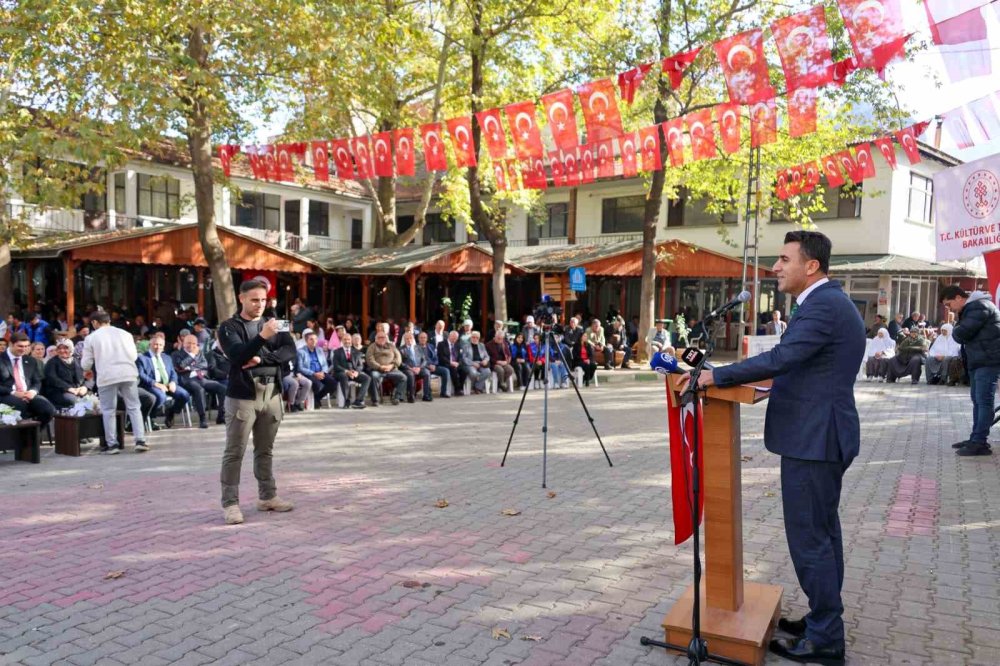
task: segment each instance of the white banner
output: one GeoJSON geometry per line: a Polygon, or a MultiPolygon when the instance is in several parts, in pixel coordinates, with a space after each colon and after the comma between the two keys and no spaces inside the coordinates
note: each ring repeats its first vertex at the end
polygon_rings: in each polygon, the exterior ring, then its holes
{"type": "Polygon", "coordinates": [[[756,335],[745,337],[749,338],[748,353],[747,358],[749,358],[769,351],[780,342],[781,336],[777,335],[756,335]]]}
{"type": "Polygon", "coordinates": [[[938,261],[972,259],[989,250],[1000,248],[1000,153],[944,170],[934,175],[933,180],[934,215],[936,228],[936,257],[938,261]]]}

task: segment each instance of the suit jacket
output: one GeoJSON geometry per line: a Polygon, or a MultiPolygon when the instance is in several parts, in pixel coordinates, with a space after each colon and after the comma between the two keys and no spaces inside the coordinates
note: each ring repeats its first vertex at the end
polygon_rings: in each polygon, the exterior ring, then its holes
{"type": "Polygon", "coordinates": [[[453,346],[454,350],[454,358],[452,358],[448,341],[439,342],[437,349],[437,357],[440,363],[449,367],[452,360],[457,361],[460,365],[462,362],[462,357],[461,352],[462,346],[460,341],[455,343],[453,346]]]}
{"type": "MultiPolygon", "coordinates": [[[[304,375],[311,377],[314,371],[311,368],[311,355],[308,347],[304,346],[297,351],[299,371],[304,375]]],[[[328,373],[330,369],[325,350],[321,349],[317,346],[315,350],[321,368],[320,372],[328,373]]]]}
{"type": "MultiPolygon", "coordinates": [[[[21,359],[22,372],[24,381],[28,390],[32,390],[41,393],[43,378],[43,370],[40,362],[29,355],[24,355],[21,359]]],[[[12,394],[15,389],[15,385],[13,373],[13,365],[7,352],[5,352],[0,355],[0,396],[6,396],[12,394]]]]}
{"type": "Polygon", "coordinates": [[[402,364],[408,367],[419,369],[425,367],[428,362],[426,355],[422,347],[415,344],[411,354],[411,348],[405,345],[399,348],[402,359],[402,364]]]}
{"type": "Polygon", "coordinates": [[[347,351],[342,347],[333,351],[333,371],[340,373],[350,370],[359,372],[363,372],[365,368],[365,355],[363,351],[352,348],[350,352],[350,358],[347,357],[347,351]]]}
{"type": "Polygon", "coordinates": [[[432,365],[436,366],[439,365],[438,354],[436,347],[433,343],[430,342],[421,348],[426,359],[428,365],[432,365]]]}
{"type": "Polygon", "coordinates": [[[493,340],[486,344],[486,348],[489,355],[491,365],[495,364],[498,361],[503,361],[510,364],[512,359],[511,351],[508,343],[504,341],[498,344],[493,340]]]}
{"type": "Polygon", "coordinates": [[[211,379],[209,362],[205,355],[200,351],[194,358],[184,350],[180,350],[173,353],[171,356],[175,369],[179,376],[189,378],[193,376],[197,377],[199,372],[202,379],[211,379]]]}
{"type": "MultiPolygon", "coordinates": [[[[140,387],[148,390],[152,388],[154,383],[160,382],[154,367],[152,353],[147,351],[137,357],[136,363],[139,373],[139,383],[140,387]]],[[[160,355],[168,376],[168,381],[178,383],[178,377],[171,358],[168,354],[164,352],[160,355]]]]}
{"type": "MultiPolygon", "coordinates": [[[[467,366],[471,366],[475,360],[473,356],[473,346],[471,341],[467,341],[460,346],[460,363],[467,366]]],[[[481,341],[476,346],[482,366],[486,367],[490,367],[490,358],[485,346],[481,341]]]]}
{"type": "Polygon", "coordinates": [[[783,321],[774,322],[772,319],[765,325],[766,335],[782,335],[787,328],[787,323],[783,321]]]}
{"type": "Polygon", "coordinates": [[[855,306],[844,293],[839,283],[832,281],[815,289],[797,310],[779,344],[769,351],[739,363],[714,369],[714,379],[719,386],[727,386],[774,378],[767,407],[764,438],[766,448],[776,454],[804,460],[849,463],[857,456],[860,446],[860,426],[853,390],[856,375],[864,354],[866,343],[864,324],[855,306]]]}

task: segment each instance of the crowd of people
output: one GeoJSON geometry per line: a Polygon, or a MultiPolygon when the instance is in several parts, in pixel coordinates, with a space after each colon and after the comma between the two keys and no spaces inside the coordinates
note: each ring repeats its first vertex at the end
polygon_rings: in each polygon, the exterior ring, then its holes
{"type": "Polygon", "coordinates": [[[908,318],[899,313],[888,323],[879,315],[870,331],[871,339],[867,346],[864,373],[868,380],[889,383],[909,379],[912,384],[918,384],[922,375],[928,385],[943,384],[949,386],[970,383],[962,348],[952,335],[955,323],[955,314],[949,312],[944,320],[935,325],[928,325],[925,315],[914,311],[908,318]]]}

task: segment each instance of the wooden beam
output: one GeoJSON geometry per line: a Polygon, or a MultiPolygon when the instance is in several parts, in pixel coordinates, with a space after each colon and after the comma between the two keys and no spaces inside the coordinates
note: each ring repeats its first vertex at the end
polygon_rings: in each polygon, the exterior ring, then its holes
{"type": "Polygon", "coordinates": [[[147,316],[147,325],[151,325],[154,317],[154,308],[153,303],[155,299],[155,293],[158,277],[158,269],[155,267],[148,267],[146,275],[147,295],[146,293],[147,316]]]}
{"type": "Polygon", "coordinates": [[[307,283],[308,273],[300,273],[299,278],[299,297],[305,305],[307,301],[308,284],[307,283]]]}
{"type": "Polygon", "coordinates": [[[658,306],[659,318],[666,318],[666,277],[659,277],[659,291],[658,306]]]}
{"type": "Polygon", "coordinates": [[[560,274],[560,306],[563,313],[559,323],[565,323],[566,314],[567,292],[567,274],[560,274]]]}
{"type": "Polygon", "coordinates": [[[620,278],[619,306],[620,304],[619,310],[623,318],[627,318],[626,315],[626,286],[625,282],[627,278],[624,277],[620,278]]]}
{"type": "Polygon", "coordinates": [[[26,283],[27,309],[29,313],[25,319],[30,319],[31,315],[30,313],[34,312],[34,308],[36,301],[35,285],[33,280],[36,267],[36,262],[28,259],[25,263],[26,283]]]}
{"type": "Polygon", "coordinates": [[[481,339],[485,339],[488,317],[488,293],[491,276],[483,276],[481,280],[481,292],[480,296],[481,300],[481,339]]]}
{"type": "MultiPolygon", "coordinates": [[[[328,315],[328,283],[327,276],[323,275],[321,279],[321,315],[323,316],[328,315]]],[[[320,324],[325,326],[325,321],[320,324]]]]}
{"type": "Polygon", "coordinates": [[[197,300],[198,314],[201,318],[206,316],[205,307],[205,269],[201,267],[197,267],[197,300]]]}
{"type": "Polygon", "coordinates": [[[361,276],[362,291],[361,314],[361,331],[362,339],[366,342],[370,316],[369,308],[370,304],[370,278],[367,276],[361,276]]]}
{"type": "Polygon", "coordinates": [[[577,188],[571,188],[569,192],[569,201],[567,211],[567,240],[568,244],[572,245],[576,243],[577,213],[577,198],[578,192],[577,188]]]}
{"type": "Polygon", "coordinates": [[[409,321],[414,323],[417,321],[416,310],[416,283],[418,271],[412,270],[407,274],[407,278],[409,289],[409,321]]]}
{"type": "Polygon", "coordinates": [[[72,326],[75,319],[75,274],[76,262],[72,259],[64,256],[63,265],[66,289],[66,314],[67,322],[72,326]]]}

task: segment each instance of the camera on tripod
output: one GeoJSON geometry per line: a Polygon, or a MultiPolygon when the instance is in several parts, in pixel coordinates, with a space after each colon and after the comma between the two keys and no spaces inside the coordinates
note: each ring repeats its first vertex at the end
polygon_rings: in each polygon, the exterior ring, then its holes
{"type": "Polygon", "coordinates": [[[542,301],[534,307],[533,316],[536,324],[544,329],[552,327],[558,332],[559,322],[563,312],[562,307],[556,304],[548,294],[542,296],[542,301]]]}

